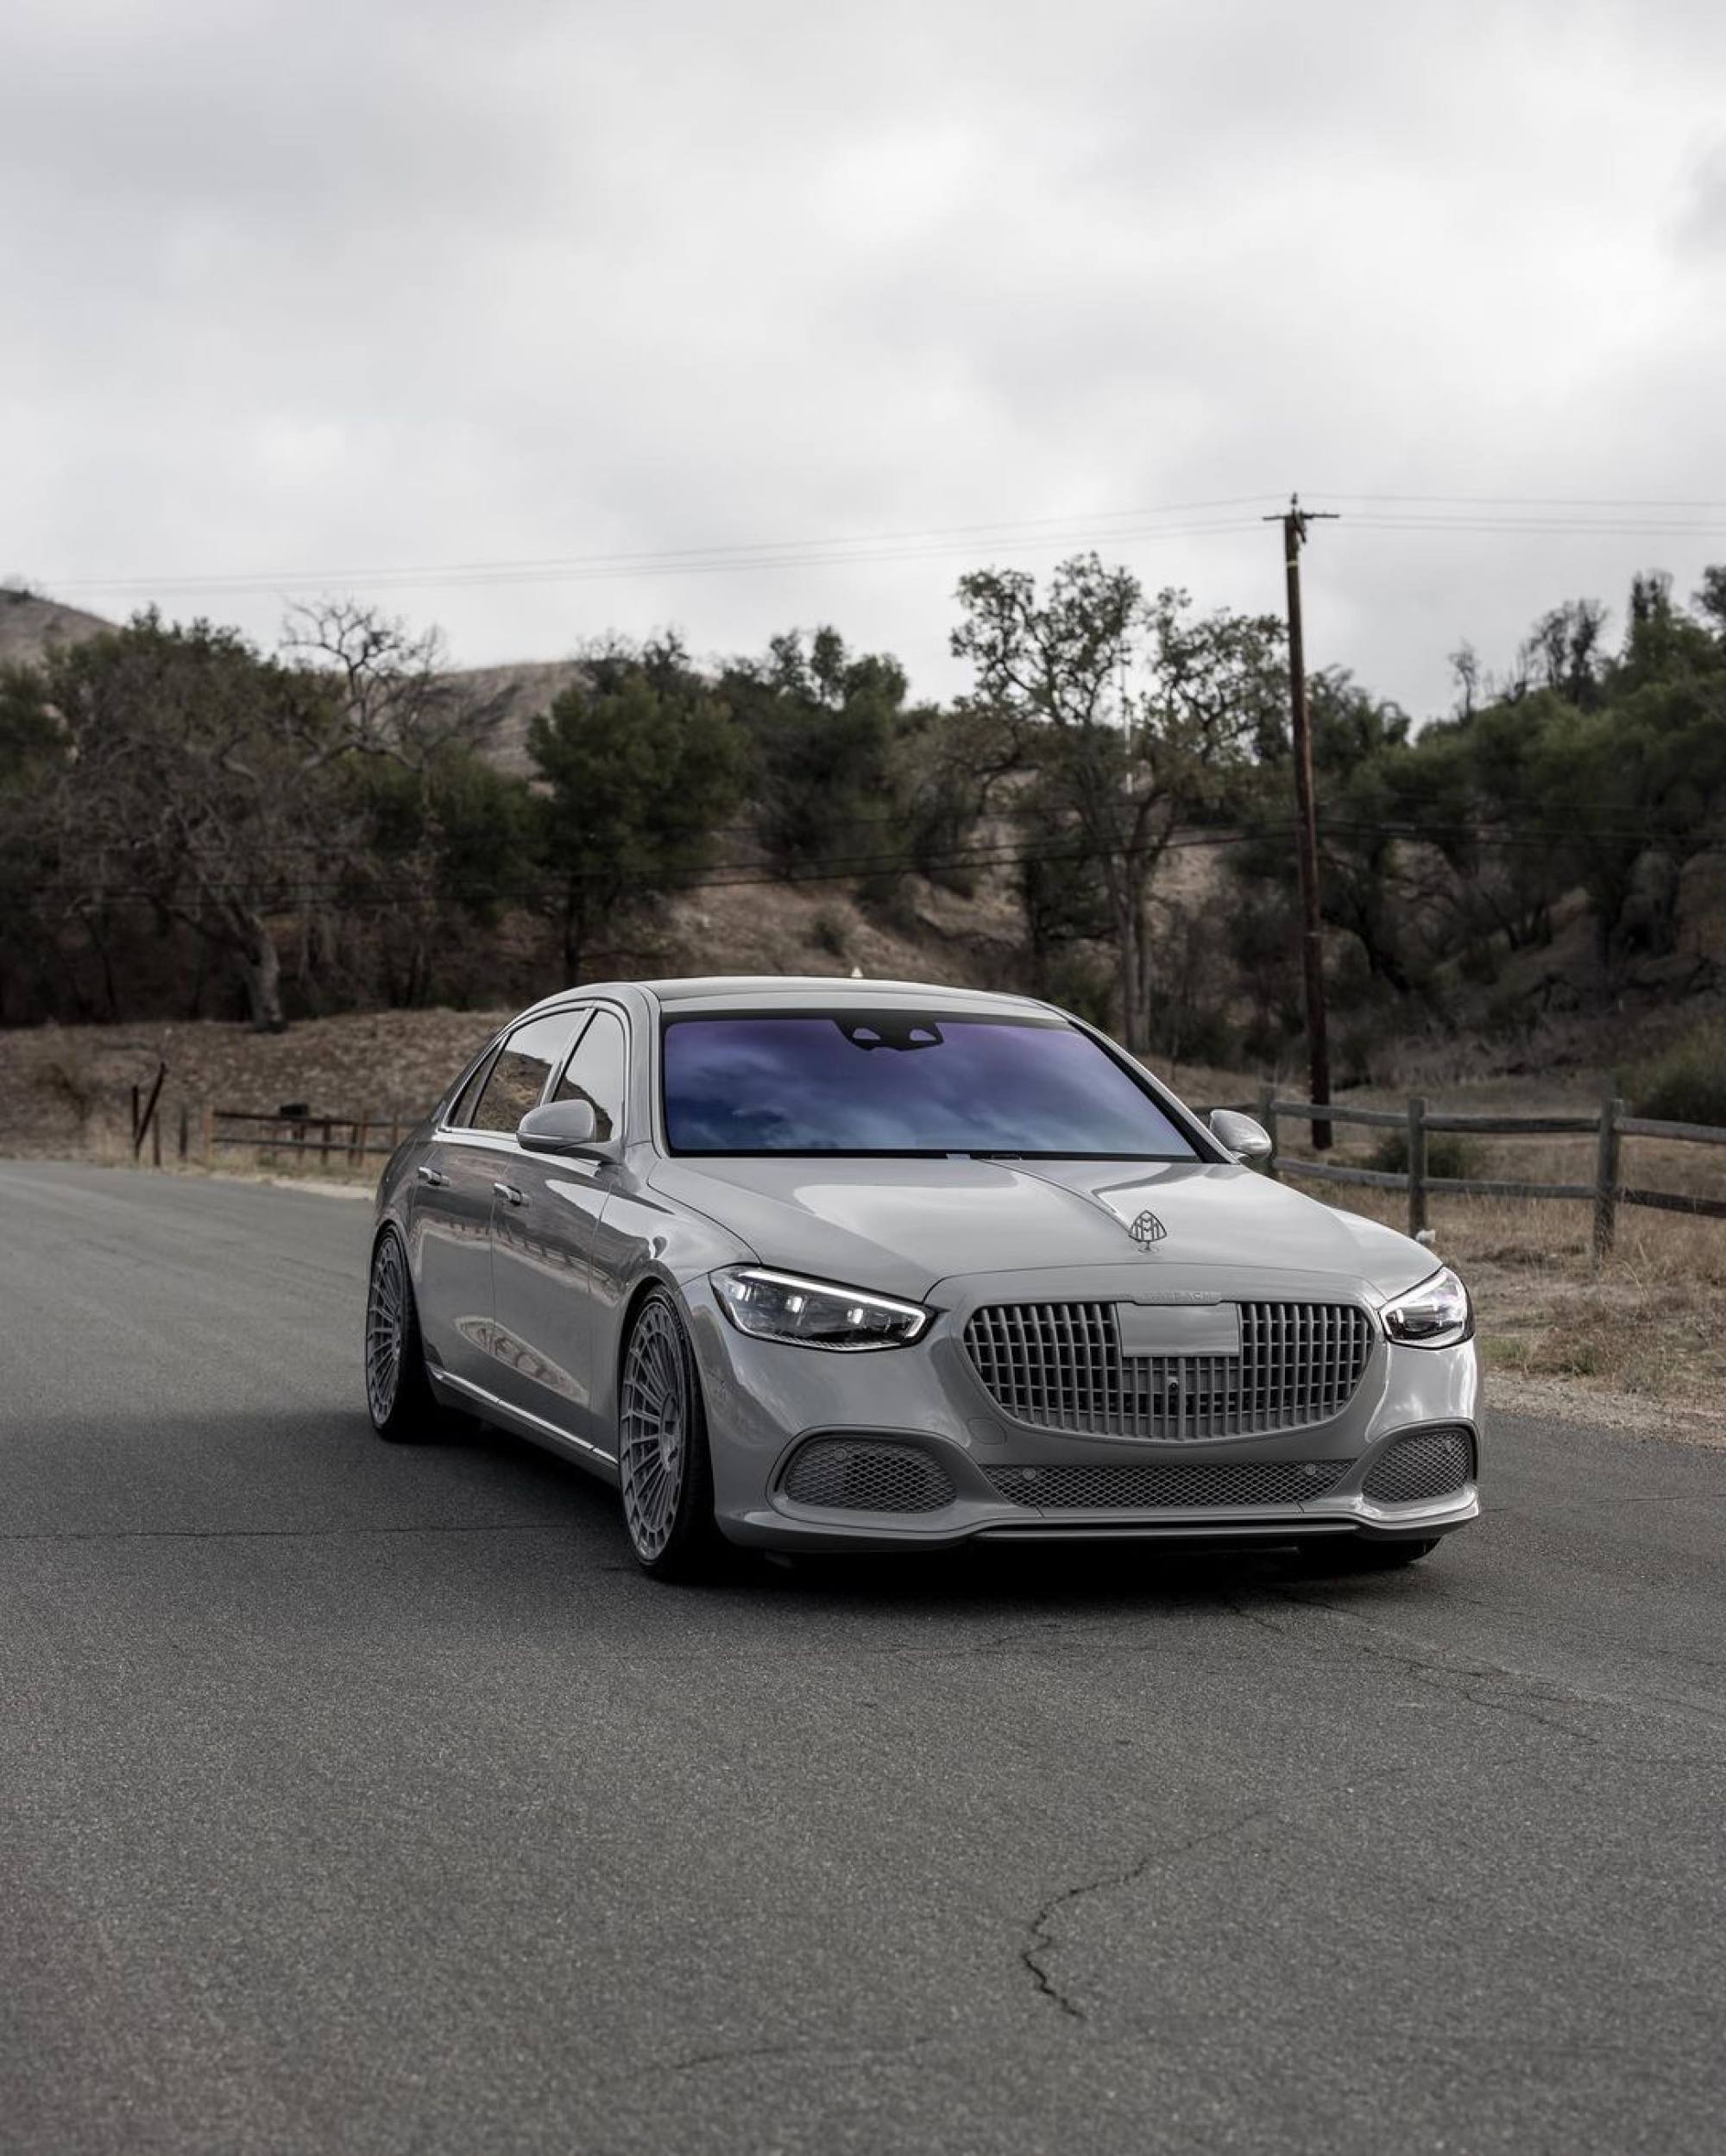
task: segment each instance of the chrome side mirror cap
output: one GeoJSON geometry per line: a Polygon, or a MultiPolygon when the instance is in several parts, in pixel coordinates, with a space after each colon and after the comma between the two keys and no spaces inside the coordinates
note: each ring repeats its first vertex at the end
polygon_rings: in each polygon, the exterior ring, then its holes
{"type": "Polygon", "coordinates": [[[1247,1162],[1269,1159],[1274,1149],[1270,1136],[1255,1118],[1233,1109],[1219,1108],[1212,1111],[1207,1120],[1213,1137],[1239,1161],[1247,1162]]]}
{"type": "Polygon", "coordinates": [[[532,1110],[521,1119],[515,1133],[518,1144],[529,1152],[545,1155],[572,1154],[612,1156],[614,1149],[596,1139],[597,1120],[595,1107],[590,1100],[572,1099],[549,1102],[532,1110]]]}

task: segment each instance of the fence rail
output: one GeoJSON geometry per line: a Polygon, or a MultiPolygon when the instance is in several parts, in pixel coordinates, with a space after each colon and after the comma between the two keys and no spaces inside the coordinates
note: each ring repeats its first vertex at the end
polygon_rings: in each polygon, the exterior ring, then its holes
{"type": "Polygon", "coordinates": [[[204,1138],[206,1159],[219,1147],[250,1148],[257,1151],[287,1150],[318,1154],[321,1164],[343,1162],[358,1165],[369,1156],[388,1156],[400,1142],[402,1127],[400,1119],[318,1117],[211,1108],[205,1109],[204,1138]]]}
{"type": "Polygon", "coordinates": [[[1630,1137],[1711,1145],[1726,1145],[1726,1128],[1627,1115],[1622,1100],[1608,1094],[1595,1115],[1496,1115],[1432,1112],[1423,1096],[1410,1096],[1402,1109],[1320,1104],[1282,1097],[1268,1086],[1261,1091],[1254,1111],[1271,1138],[1272,1151],[1264,1169],[1270,1176],[1408,1191],[1410,1234],[1425,1230],[1429,1195],[1589,1201],[1594,1207],[1592,1241],[1597,1262],[1609,1253],[1615,1239],[1618,1207],[1637,1206],[1702,1218],[1726,1220],[1726,1199],[1626,1185],[1621,1175],[1621,1143],[1630,1137]],[[1597,1170],[1592,1182],[1548,1182],[1500,1177],[1435,1176],[1427,1170],[1427,1138],[1434,1132],[1502,1137],[1594,1136],[1597,1170]],[[1408,1167],[1401,1170],[1376,1169],[1285,1154],[1278,1147],[1279,1124],[1284,1119],[1406,1132],[1408,1167]]]}

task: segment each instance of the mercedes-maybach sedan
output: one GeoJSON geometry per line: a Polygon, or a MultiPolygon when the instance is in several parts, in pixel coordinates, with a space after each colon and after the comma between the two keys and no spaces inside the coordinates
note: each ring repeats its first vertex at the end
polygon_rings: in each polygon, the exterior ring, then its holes
{"type": "Polygon", "coordinates": [[[365,1327],[365,1379],[373,1423],[389,1440],[431,1434],[444,1409],[463,1409],[561,1452],[614,1485],[640,1564],[666,1577],[696,1569],[722,1541],[783,1551],[929,1548],[975,1539],[1124,1537],[1288,1544],[1327,1566],[1407,1563],[1476,1516],[1480,1387],[1469,1295],[1416,1240],[1293,1191],[1248,1166],[1269,1144],[1251,1119],[1219,1109],[1203,1123],[1129,1056],[1070,1014],[1024,998],[893,982],[740,977],[602,985],[551,997],[515,1019],[460,1075],[381,1176],[365,1327]]]}

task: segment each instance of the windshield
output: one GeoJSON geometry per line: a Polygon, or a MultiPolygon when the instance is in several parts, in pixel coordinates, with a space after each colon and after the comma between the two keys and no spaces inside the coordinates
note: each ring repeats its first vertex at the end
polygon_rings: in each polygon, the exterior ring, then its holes
{"type": "Polygon", "coordinates": [[[826,1014],[668,1017],[663,1031],[664,1098],[668,1142],[673,1152],[707,1154],[820,1153],[1194,1159],[1196,1150],[1136,1079],[1093,1040],[1058,1018],[993,1018],[862,1008],[826,1014]]]}

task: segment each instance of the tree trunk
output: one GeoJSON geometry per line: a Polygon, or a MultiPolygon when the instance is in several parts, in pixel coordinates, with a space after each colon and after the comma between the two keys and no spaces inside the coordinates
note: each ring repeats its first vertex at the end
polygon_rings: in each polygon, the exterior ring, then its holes
{"type": "Polygon", "coordinates": [[[1143,1056],[1150,1048],[1150,994],[1146,909],[1152,870],[1146,855],[1131,848],[1120,854],[1110,883],[1118,948],[1118,975],[1123,1008],[1123,1042],[1131,1054],[1143,1056]]]}
{"type": "Polygon", "coordinates": [[[280,959],[272,936],[261,923],[253,924],[249,949],[243,955],[241,962],[251,1024],[255,1031],[282,1032],[287,1029],[281,999],[280,959]]]}
{"type": "Polygon", "coordinates": [[[1143,893],[1141,879],[1134,874],[1131,861],[1123,861],[1112,893],[1118,954],[1118,976],[1122,1008],[1122,1042],[1132,1055],[1143,1055],[1150,1047],[1150,1004],[1144,950],[1143,893]]]}
{"type": "Polygon", "coordinates": [[[584,939],[584,908],[573,885],[568,893],[564,914],[562,942],[565,985],[574,985],[581,980],[581,961],[584,939]]]}

